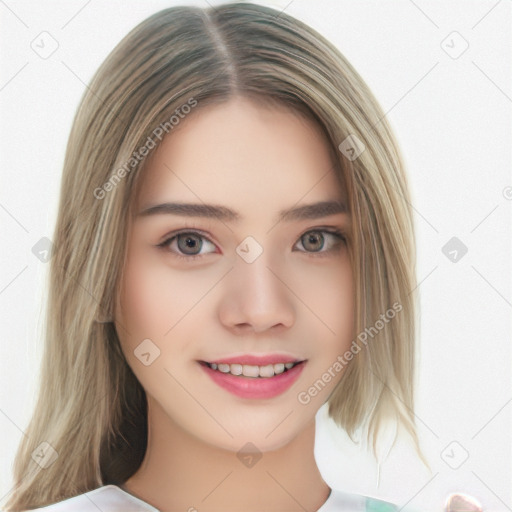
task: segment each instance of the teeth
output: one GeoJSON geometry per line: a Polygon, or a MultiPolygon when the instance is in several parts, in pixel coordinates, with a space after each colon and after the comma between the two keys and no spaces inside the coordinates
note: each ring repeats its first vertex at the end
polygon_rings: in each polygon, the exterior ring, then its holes
{"type": "Polygon", "coordinates": [[[230,372],[235,375],[241,375],[243,372],[243,366],[240,364],[231,364],[230,367],[230,372]]]}
{"type": "Polygon", "coordinates": [[[274,369],[274,365],[270,364],[265,366],[259,367],[259,376],[262,377],[268,378],[269,377],[273,377],[275,373],[274,369]]]}
{"type": "Polygon", "coordinates": [[[262,366],[250,365],[219,363],[220,364],[212,363],[208,365],[214,370],[217,370],[223,373],[230,373],[237,376],[244,375],[242,376],[256,378],[258,377],[263,378],[269,378],[282,373],[286,370],[291,369],[296,363],[288,362],[290,363],[279,363],[262,366]]]}
{"type": "MultiPolygon", "coordinates": [[[[259,366],[247,365],[242,365],[243,370],[242,372],[244,376],[249,377],[258,377],[259,375],[259,366]]],[[[240,366],[238,365],[231,365],[231,367],[236,366],[240,366]]]]}
{"type": "Polygon", "coordinates": [[[274,370],[275,374],[280,374],[284,372],[285,367],[283,363],[277,363],[279,364],[274,364],[274,370]]]}

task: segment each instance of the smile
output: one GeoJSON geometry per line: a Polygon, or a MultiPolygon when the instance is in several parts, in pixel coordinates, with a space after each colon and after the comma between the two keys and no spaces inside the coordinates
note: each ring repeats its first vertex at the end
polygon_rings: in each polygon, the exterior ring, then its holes
{"type": "Polygon", "coordinates": [[[275,397],[287,391],[298,379],[307,361],[291,361],[275,363],[268,363],[263,365],[247,364],[232,362],[228,363],[218,361],[214,363],[198,361],[203,370],[216,385],[234,395],[246,399],[267,399],[275,397]]]}
{"type": "Polygon", "coordinates": [[[226,374],[228,373],[232,375],[253,378],[271,378],[287,371],[294,367],[299,362],[289,362],[285,363],[278,363],[261,366],[255,365],[250,365],[235,363],[230,364],[226,363],[205,363],[212,369],[226,374]]]}

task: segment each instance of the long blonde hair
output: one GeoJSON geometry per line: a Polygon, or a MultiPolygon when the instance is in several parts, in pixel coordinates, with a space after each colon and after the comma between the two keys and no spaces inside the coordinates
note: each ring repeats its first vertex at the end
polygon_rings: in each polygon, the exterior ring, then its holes
{"type": "Polygon", "coordinates": [[[312,119],[321,127],[339,165],[336,171],[346,190],[353,221],[350,248],[356,288],[356,333],[361,333],[397,302],[402,310],[352,360],[328,400],[329,415],[350,434],[364,424],[374,447],[382,422],[391,416],[407,429],[418,446],[413,410],[415,350],[415,253],[413,223],[405,171],[397,144],[383,112],[366,84],[338,49],[311,28],[283,12],[248,3],[236,3],[209,8],[175,7],[158,12],[138,25],[116,47],[95,74],[78,108],[67,146],[50,270],[45,341],[37,403],[14,462],[15,487],[6,509],[12,511],[44,506],[107,484],[121,484],[137,470],[143,458],[147,440],[146,394],[125,360],[112,319],[126,254],[127,222],[144,163],[140,149],[160,141],[156,134],[171,134],[176,120],[209,104],[225,102],[236,95],[285,106],[312,119]],[[341,150],[349,135],[359,144],[360,155],[341,150]]]}

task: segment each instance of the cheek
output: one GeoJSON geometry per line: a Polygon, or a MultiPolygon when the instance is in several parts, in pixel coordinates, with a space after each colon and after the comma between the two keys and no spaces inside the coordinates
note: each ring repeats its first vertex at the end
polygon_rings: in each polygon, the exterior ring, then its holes
{"type": "Polygon", "coordinates": [[[173,369],[176,354],[185,355],[187,351],[188,336],[193,338],[195,329],[199,329],[200,324],[196,321],[192,320],[200,308],[194,307],[204,293],[205,283],[189,273],[176,270],[165,264],[162,259],[152,253],[151,249],[142,250],[133,249],[126,262],[122,292],[119,297],[118,331],[123,352],[130,366],[145,389],[151,394],[157,393],[162,384],[171,382],[165,368],[173,369]],[[145,365],[141,357],[149,352],[149,365],[145,365]]]}
{"type": "Polygon", "coordinates": [[[208,288],[208,280],[197,273],[177,270],[166,264],[163,257],[159,253],[152,254],[151,249],[146,251],[133,252],[127,262],[124,284],[124,292],[120,298],[122,315],[130,333],[142,334],[147,337],[151,335],[161,339],[176,324],[198,303],[208,288]]]}
{"type": "Polygon", "coordinates": [[[315,342],[309,344],[310,364],[305,370],[301,386],[297,394],[297,401],[304,409],[304,413],[316,412],[321,405],[326,401],[342,377],[347,365],[340,365],[339,358],[349,349],[354,337],[355,322],[354,317],[355,303],[353,274],[348,260],[344,260],[341,264],[322,267],[311,273],[302,281],[300,293],[309,309],[304,309],[303,318],[304,331],[309,332],[309,339],[315,342]]]}
{"type": "Polygon", "coordinates": [[[320,338],[330,345],[332,339],[345,339],[353,335],[355,302],[353,273],[348,259],[344,259],[336,264],[308,268],[307,272],[301,273],[301,279],[297,281],[297,294],[309,310],[305,317],[315,327],[320,338]]]}
{"type": "Polygon", "coordinates": [[[123,293],[120,298],[121,312],[124,323],[131,335],[150,337],[150,330],[154,335],[163,328],[157,324],[162,321],[162,309],[168,302],[168,298],[163,296],[164,287],[154,266],[147,265],[144,260],[134,254],[127,263],[124,279],[123,293]]]}

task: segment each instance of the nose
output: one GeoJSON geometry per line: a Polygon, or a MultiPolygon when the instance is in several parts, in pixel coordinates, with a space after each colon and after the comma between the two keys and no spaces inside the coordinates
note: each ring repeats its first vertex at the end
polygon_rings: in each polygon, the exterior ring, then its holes
{"type": "Polygon", "coordinates": [[[226,328],[238,334],[242,334],[251,332],[258,333],[270,330],[281,330],[293,326],[295,315],[292,292],[288,287],[280,272],[270,268],[264,252],[255,262],[248,263],[238,258],[232,271],[226,276],[223,288],[223,293],[218,312],[219,319],[226,328]]]}

